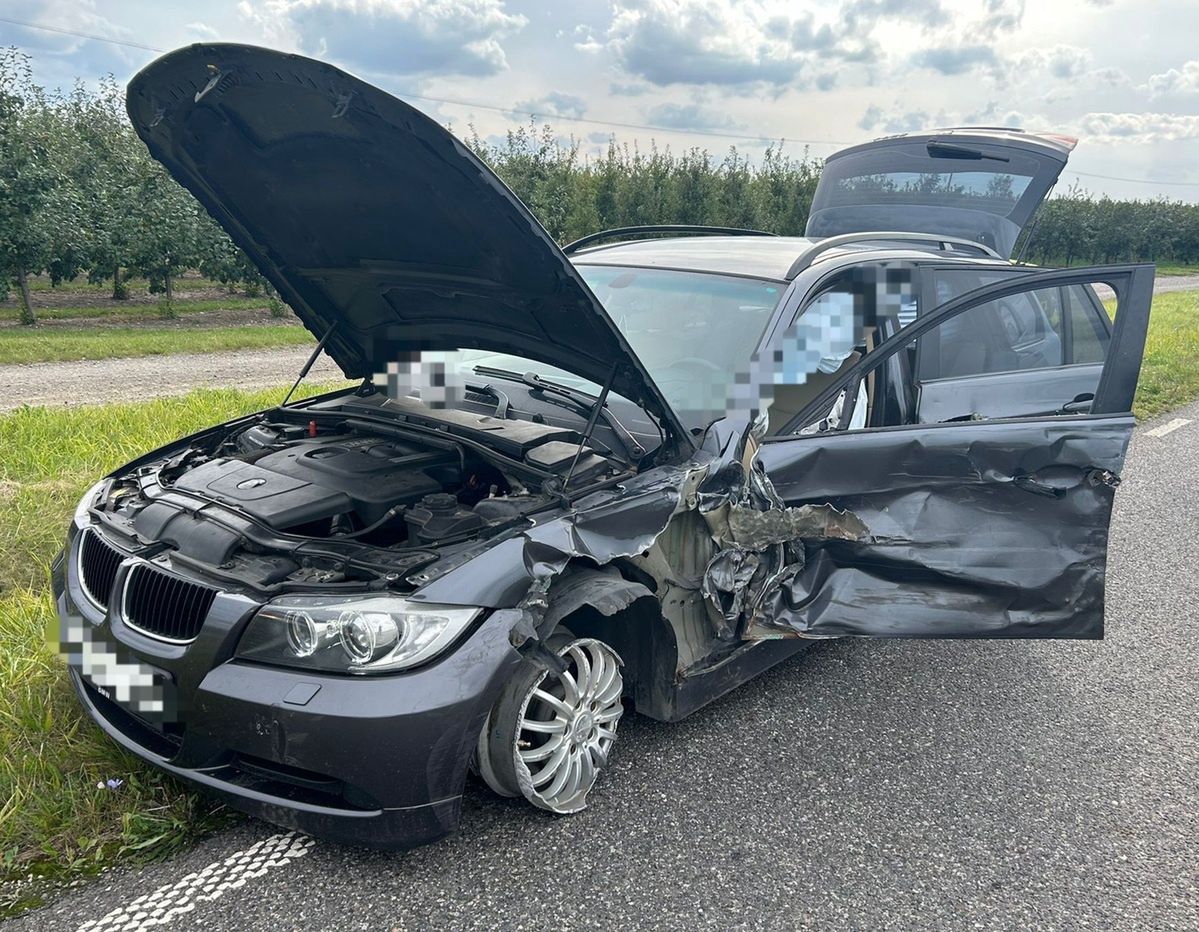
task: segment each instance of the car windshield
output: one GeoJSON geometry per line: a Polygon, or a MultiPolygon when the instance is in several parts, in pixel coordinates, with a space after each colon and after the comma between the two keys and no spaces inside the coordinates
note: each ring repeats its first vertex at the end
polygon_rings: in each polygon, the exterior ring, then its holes
{"type": "MultiPolygon", "coordinates": [[[[580,265],[579,270],[676,412],[686,423],[701,424],[724,415],[729,386],[738,370],[742,372],[786,286],[780,282],[699,272],[592,265],[580,265]]],[[[530,372],[588,391],[598,391],[598,386],[548,364],[483,350],[461,350],[447,355],[447,362],[464,374],[479,365],[530,372]]]]}

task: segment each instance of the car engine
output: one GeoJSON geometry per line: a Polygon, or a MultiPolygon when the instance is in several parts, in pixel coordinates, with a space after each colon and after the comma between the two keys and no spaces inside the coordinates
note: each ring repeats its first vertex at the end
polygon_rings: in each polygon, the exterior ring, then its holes
{"type": "Polygon", "coordinates": [[[377,402],[354,401],[315,416],[292,413],[263,417],[115,480],[98,511],[109,529],[134,539],[141,547],[169,548],[172,558],[246,582],[251,588],[268,589],[277,583],[356,581],[400,573],[437,556],[428,549],[465,544],[526,522],[529,514],[562,502],[564,480],[570,472],[572,491],[622,474],[622,467],[579,442],[579,434],[571,429],[452,411],[408,410],[402,424],[379,423],[377,402]]]}

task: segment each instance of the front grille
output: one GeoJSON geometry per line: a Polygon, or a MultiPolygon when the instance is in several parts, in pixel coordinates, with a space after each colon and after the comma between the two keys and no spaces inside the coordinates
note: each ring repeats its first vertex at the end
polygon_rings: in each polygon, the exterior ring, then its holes
{"type": "Polygon", "coordinates": [[[117,569],[126,555],[110,546],[92,531],[84,531],[80,547],[79,565],[82,585],[88,597],[100,607],[107,608],[111,597],[117,569]]]}
{"type": "Polygon", "coordinates": [[[176,577],[147,564],[139,563],[132,568],[126,582],[124,602],[124,621],[132,627],[149,635],[173,642],[184,643],[194,640],[198,634],[216,595],[216,590],[176,577]]]}

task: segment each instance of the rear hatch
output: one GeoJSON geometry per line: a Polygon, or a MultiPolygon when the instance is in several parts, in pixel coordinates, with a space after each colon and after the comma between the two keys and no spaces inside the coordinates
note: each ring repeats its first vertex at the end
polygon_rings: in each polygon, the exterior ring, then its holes
{"type": "Polygon", "coordinates": [[[1056,182],[1077,141],[1067,136],[1030,134],[1014,129],[954,129],[884,138],[835,153],[826,160],[814,198],[805,234],[812,237],[876,231],[925,233],[965,238],[983,244],[1009,259],[1019,235],[1056,182]]]}

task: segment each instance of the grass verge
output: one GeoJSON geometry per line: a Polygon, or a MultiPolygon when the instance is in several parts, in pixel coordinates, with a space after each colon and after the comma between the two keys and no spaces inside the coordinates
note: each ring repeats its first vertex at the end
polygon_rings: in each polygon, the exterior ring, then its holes
{"type": "MultiPolygon", "coordinates": [[[[1153,301],[1143,360],[1134,405],[1134,413],[1141,419],[1147,419],[1190,402],[1199,396],[1199,291],[1183,291],[1156,295],[1153,301]]],[[[1114,301],[1105,302],[1110,315],[1114,311],[1114,301]]]]}
{"type": "Polygon", "coordinates": [[[258,325],[190,329],[178,327],[98,330],[67,329],[6,329],[0,332],[0,364],[24,363],[129,357],[178,353],[204,353],[243,349],[257,349],[310,344],[315,341],[307,329],[292,325],[258,325]]]}
{"type": "MultiPolygon", "coordinates": [[[[140,320],[162,315],[158,303],[135,303],[115,304],[109,305],[93,305],[35,308],[37,320],[100,319],[125,320],[140,320]]],[[[176,300],[171,306],[173,312],[180,315],[201,312],[268,308],[268,301],[264,298],[250,298],[228,297],[226,298],[183,301],[176,300]]],[[[19,320],[20,309],[13,307],[0,307],[0,320],[19,320]]]]}
{"type": "Polygon", "coordinates": [[[57,618],[48,588],[49,565],[58,550],[77,499],[96,478],[145,451],[213,423],[277,404],[286,387],[262,391],[200,390],[185,396],[135,404],[116,404],[77,409],[26,408],[0,417],[0,640],[0,818],[0,918],[37,904],[46,889],[116,862],[140,861],[163,857],[234,818],[228,811],[119,749],[84,716],[68,684],[63,663],[55,652],[57,618]],[[117,789],[108,789],[107,780],[123,780],[117,789]]]}
{"type": "Polygon", "coordinates": [[[1189,265],[1163,264],[1157,264],[1155,273],[1159,276],[1182,276],[1199,275],[1199,266],[1189,265]]]}

